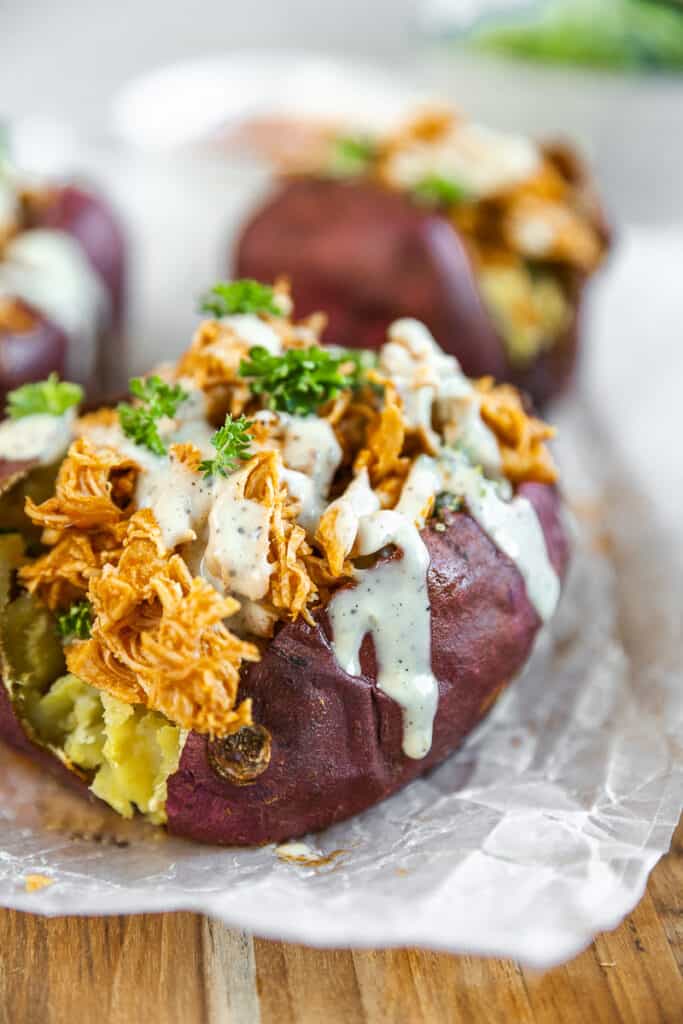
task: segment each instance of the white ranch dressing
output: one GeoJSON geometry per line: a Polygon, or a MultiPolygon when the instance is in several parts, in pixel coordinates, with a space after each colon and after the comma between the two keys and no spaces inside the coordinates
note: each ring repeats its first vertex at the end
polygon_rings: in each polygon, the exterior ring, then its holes
{"type": "Polygon", "coordinates": [[[309,532],[314,531],[325,506],[332,479],[342,460],[342,451],[333,429],[328,421],[315,417],[281,416],[285,431],[282,455],[286,467],[306,474],[312,482],[312,491],[305,506],[299,514],[299,522],[309,532]]]}
{"type": "Polygon", "coordinates": [[[66,376],[71,379],[86,380],[94,369],[97,335],[110,318],[110,300],[105,287],[76,240],[65,232],[49,229],[32,229],[15,236],[6,246],[0,266],[0,296],[20,298],[37,309],[66,333],[70,340],[67,352],[66,376]]]}
{"type": "Polygon", "coordinates": [[[437,460],[424,455],[417,458],[405,483],[396,509],[391,512],[376,512],[361,518],[357,526],[358,548],[360,555],[376,552],[391,542],[403,550],[403,558],[382,564],[371,570],[356,571],[357,586],[336,593],[328,608],[335,654],[342,668],[351,675],[360,676],[359,651],[365,634],[372,633],[378,660],[378,686],[402,706],[404,713],[404,753],[411,757],[424,757],[430,748],[432,728],[438,702],[438,686],[431,670],[431,612],[427,594],[428,552],[418,532],[436,494],[444,489],[465,500],[469,512],[493,542],[514,562],[524,580],[528,597],[543,622],[551,617],[559,600],[560,582],[550,562],[543,532],[532,504],[521,495],[507,501],[499,482],[488,480],[459,453],[443,452],[437,460]]]}
{"type": "Polygon", "coordinates": [[[17,419],[6,419],[0,423],[0,458],[11,460],[38,460],[40,464],[46,465],[54,461],[66,452],[72,438],[72,426],[76,411],[72,408],[59,416],[43,413],[30,415],[17,419]]]}
{"type": "Polygon", "coordinates": [[[480,398],[468,380],[464,378],[468,388],[461,387],[460,382],[455,379],[445,381],[437,400],[437,408],[443,423],[443,433],[446,444],[460,447],[474,464],[481,465],[488,475],[496,477],[502,474],[502,460],[497,439],[494,433],[483,421],[480,410],[480,398]]]}
{"type": "Polygon", "coordinates": [[[267,592],[274,565],[268,561],[270,546],[270,510],[259,503],[243,497],[243,478],[246,471],[242,470],[221,481],[215,487],[215,500],[211,508],[208,521],[209,535],[204,562],[210,574],[222,582],[224,589],[256,600],[263,598],[267,592]]]}
{"type": "Polygon", "coordinates": [[[370,485],[367,469],[363,468],[347,487],[343,494],[328,505],[326,514],[336,509],[336,515],[334,519],[334,532],[341,548],[346,556],[350,553],[355,543],[361,518],[379,510],[380,506],[379,498],[370,485]]]}
{"type": "Polygon", "coordinates": [[[414,462],[403,486],[400,497],[395,510],[412,522],[420,529],[424,526],[426,517],[431,510],[435,496],[442,488],[441,474],[435,460],[422,454],[414,462]]]}
{"type": "MultiPolygon", "coordinates": [[[[154,512],[165,545],[170,549],[180,544],[195,540],[205,526],[211,504],[213,484],[174,458],[172,454],[158,455],[127,437],[118,423],[107,427],[95,424],[81,432],[95,445],[112,447],[136,462],[140,468],[136,486],[135,499],[138,508],[149,508],[154,512]]],[[[164,418],[157,423],[160,436],[168,447],[175,443],[190,441],[199,447],[203,455],[209,457],[213,451],[210,441],[213,431],[203,418],[204,400],[203,393],[195,394],[194,390],[189,392],[189,398],[178,407],[178,415],[174,418],[164,418]]]]}
{"type": "Polygon", "coordinates": [[[560,595],[560,581],[549,559],[544,533],[533,505],[523,496],[516,496],[510,500],[503,500],[498,483],[486,479],[481,472],[470,465],[465,458],[456,453],[450,454],[444,453],[439,460],[442,489],[464,499],[470,514],[501,551],[508,555],[524,579],[528,597],[543,622],[547,621],[555,611],[560,595]]]}
{"type": "Polygon", "coordinates": [[[366,634],[372,634],[378,663],[377,686],[403,708],[403,751],[406,756],[417,759],[424,757],[431,747],[433,724],[438,702],[438,685],[431,669],[431,614],[427,590],[428,551],[413,523],[396,511],[378,511],[362,519],[357,533],[360,555],[373,554],[389,544],[395,544],[402,552],[402,556],[371,569],[356,571],[357,586],[338,591],[327,608],[333,632],[333,647],[339,664],[349,675],[359,676],[361,672],[359,658],[360,647],[366,634]]]}
{"type": "Polygon", "coordinates": [[[233,314],[221,318],[220,322],[235,331],[238,337],[247,344],[250,348],[259,346],[264,348],[274,355],[280,355],[282,350],[281,340],[272,326],[255,314],[233,314]]]}
{"type": "Polygon", "coordinates": [[[313,480],[304,473],[297,470],[282,468],[281,477],[286,484],[289,495],[301,504],[297,520],[306,530],[310,531],[314,529],[319,515],[319,500],[316,493],[313,480]]]}
{"type": "Polygon", "coordinates": [[[540,167],[541,159],[538,148],[532,140],[523,136],[497,132],[476,123],[457,121],[449,131],[435,141],[415,141],[399,150],[389,159],[387,173],[393,184],[400,188],[412,190],[426,178],[436,176],[452,181],[474,196],[479,197],[490,195],[519,183],[531,177],[540,167]]]}
{"type": "Polygon", "coordinates": [[[394,380],[404,403],[404,416],[413,427],[421,426],[427,430],[435,450],[440,447],[439,439],[432,429],[432,408],[435,407],[447,444],[460,444],[475,463],[481,464],[489,474],[497,476],[501,471],[501,455],[496,437],[481,418],[479,397],[471,381],[463,373],[457,360],[442,351],[425,325],[414,318],[401,318],[389,326],[389,342],[381,349],[380,366],[394,380]]]}
{"type": "Polygon", "coordinates": [[[145,465],[139,476],[136,491],[136,500],[138,508],[150,508],[154,513],[162,534],[164,544],[169,549],[196,539],[198,531],[206,521],[212,501],[212,486],[203,477],[172,457],[163,457],[157,457],[159,463],[145,465]]]}

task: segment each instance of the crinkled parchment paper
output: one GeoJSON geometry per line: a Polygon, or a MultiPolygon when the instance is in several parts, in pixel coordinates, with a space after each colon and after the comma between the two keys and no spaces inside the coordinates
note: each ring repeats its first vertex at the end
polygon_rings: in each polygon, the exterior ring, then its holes
{"type": "MultiPolygon", "coordinates": [[[[0,786],[0,905],[48,914],[100,913],[194,909],[258,934],[322,945],[412,945],[511,956],[545,967],[585,947],[597,931],[614,926],[640,899],[650,870],[667,848],[680,811],[683,787],[680,658],[680,535],[670,534],[647,490],[647,475],[632,472],[616,413],[634,418],[634,399],[609,402],[609,379],[592,374],[581,397],[560,410],[562,433],[560,452],[576,538],[574,563],[557,620],[539,641],[529,669],[499,702],[491,716],[448,763],[375,809],[307,840],[322,855],[337,854],[318,866],[282,861],[272,847],[249,850],[207,848],[172,839],[140,822],[128,823],[67,793],[3,747],[0,786]],[[27,893],[27,875],[47,876],[52,884],[27,893]]],[[[624,360],[624,337],[621,333],[610,358],[624,360]]]]}

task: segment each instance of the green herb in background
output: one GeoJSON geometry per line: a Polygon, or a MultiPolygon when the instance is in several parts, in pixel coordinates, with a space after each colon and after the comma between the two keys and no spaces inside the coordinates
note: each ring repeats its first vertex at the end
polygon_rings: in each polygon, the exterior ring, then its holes
{"type": "Polygon", "coordinates": [[[467,38],[474,47],[489,52],[505,54],[522,59],[590,66],[607,69],[683,70],[683,11],[678,0],[552,0],[540,6],[511,16],[488,17],[474,28],[467,38]]]}
{"type": "Polygon", "coordinates": [[[469,199],[468,191],[462,185],[455,181],[433,173],[424,177],[413,189],[413,194],[416,200],[427,205],[450,207],[469,199]]]}
{"type": "Polygon", "coordinates": [[[376,144],[371,138],[362,136],[340,136],[333,143],[332,153],[329,170],[332,175],[342,177],[359,175],[366,171],[376,156],[376,144]]]}
{"type": "Polygon", "coordinates": [[[199,470],[204,473],[205,477],[218,476],[227,476],[236,469],[240,461],[248,460],[250,456],[251,437],[249,431],[253,421],[246,419],[243,415],[236,419],[227,414],[223,426],[218,429],[212,437],[211,442],[216,451],[216,456],[212,459],[205,460],[200,463],[199,470]]]}
{"type": "Polygon", "coordinates": [[[66,643],[76,639],[84,640],[90,638],[93,618],[92,607],[86,599],[72,604],[67,611],[57,616],[57,629],[60,636],[66,643]]]}
{"type": "Polygon", "coordinates": [[[229,282],[220,282],[213,286],[200,300],[200,311],[209,313],[218,318],[236,314],[252,314],[267,313],[274,316],[282,316],[282,310],[278,304],[272,287],[251,279],[243,279],[229,282]]]}
{"type": "Polygon", "coordinates": [[[51,373],[45,381],[25,384],[8,394],[6,412],[11,419],[18,419],[35,414],[45,414],[60,416],[70,408],[78,404],[83,399],[83,389],[77,384],[59,380],[57,373],[51,373]]]}
{"type": "Polygon", "coordinates": [[[146,379],[138,378],[131,379],[129,386],[131,394],[140,400],[140,404],[135,406],[125,403],[119,403],[118,410],[119,420],[124,433],[137,444],[146,447],[155,454],[164,455],[167,450],[158,432],[157,422],[164,416],[173,417],[181,403],[188,398],[187,392],[179,385],[170,386],[157,376],[152,376],[146,379]]]}
{"type": "Polygon", "coordinates": [[[261,346],[250,349],[249,359],[242,359],[239,370],[240,376],[248,378],[251,389],[254,393],[267,395],[269,408],[298,415],[306,415],[314,413],[320,405],[337,396],[342,390],[355,386],[358,375],[358,364],[349,366],[349,357],[347,353],[335,356],[328,351],[316,346],[304,349],[291,349],[281,356],[275,356],[261,346]]]}

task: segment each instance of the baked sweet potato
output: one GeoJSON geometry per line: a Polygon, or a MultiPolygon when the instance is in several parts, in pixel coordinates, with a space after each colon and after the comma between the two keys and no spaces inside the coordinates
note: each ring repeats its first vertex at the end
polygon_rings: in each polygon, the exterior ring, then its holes
{"type": "Polygon", "coordinates": [[[324,339],[330,344],[378,347],[393,319],[409,315],[421,319],[470,376],[490,375],[511,382],[542,404],[568,386],[576,363],[584,288],[608,245],[608,231],[589,178],[575,154],[565,146],[545,146],[540,170],[513,187],[506,185],[499,193],[439,199],[451,183],[439,177],[424,179],[435,195],[396,186],[387,172],[387,161],[393,159],[397,148],[417,138],[424,146],[433,139],[418,133],[434,130],[427,119],[427,127],[411,126],[407,137],[377,142],[374,159],[361,171],[343,178],[317,167],[283,180],[244,224],[232,259],[235,274],[270,281],[279,271],[289,275],[296,307],[305,314],[324,308],[330,318],[324,339]],[[538,232],[538,214],[567,218],[559,251],[536,256],[516,248],[510,225],[521,212],[538,232]]]}
{"type": "Polygon", "coordinates": [[[120,389],[121,335],[125,285],[125,249],[122,231],[113,213],[101,198],[72,185],[16,193],[15,214],[5,230],[0,223],[0,346],[0,403],[7,393],[24,382],[43,379],[49,372],[66,373],[85,384],[94,398],[120,389]],[[74,240],[83,262],[59,241],[65,237],[74,240]],[[50,288],[49,276],[54,275],[54,288],[50,288]]]}
{"type": "MultiPolygon", "coordinates": [[[[130,493],[132,449],[119,434],[106,434],[108,463],[97,451],[97,430],[111,430],[111,413],[86,418],[54,485],[56,467],[0,462],[0,519],[7,532],[0,539],[0,641],[5,687],[0,686],[0,737],[74,784],[97,794],[125,815],[139,809],[173,833],[206,842],[252,845],[282,840],[323,828],[377,803],[448,757],[523,667],[544,617],[552,613],[555,597],[543,611],[527,565],[503,552],[508,542],[477,502],[482,493],[508,506],[514,492],[535,530],[546,573],[561,581],[569,559],[559,495],[542,441],[548,430],[527,415],[513,392],[484,383],[469,395],[491,425],[503,409],[507,433],[503,464],[514,486],[491,483],[460,453],[429,456],[418,450],[434,441],[408,427],[392,381],[373,368],[364,382],[333,384],[326,402],[317,394],[309,417],[271,412],[250,423],[261,449],[219,479],[215,463],[204,474],[213,495],[203,567],[208,559],[212,584],[185,576],[197,555],[184,539],[167,550],[160,540],[163,506],[154,514],[130,493]],[[272,516],[270,530],[270,588],[264,600],[241,600],[269,615],[271,629],[247,628],[252,645],[236,640],[242,663],[226,728],[216,716],[207,727],[201,707],[190,712],[164,689],[155,661],[148,681],[146,651],[165,658],[162,631],[145,644],[174,599],[164,580],[185,589],[185,602],[218,600],[212,550],[216,511],[242,480],[247,482],[234,509],[253,515],[258,493],[272,516]],[[342,666],[334,609],[339,599],[378,586],[413,556],[407,541],[348,542],[338,567],[322,524],[360,479],[368,496],[381,495],[386,511],[357,513],[405,528],[425,552],[423,597],[410,584],[397,596],[409,606],[402,633],[428,628],[427,651],[438,694],[431,739],[417,754],[406,746],[406,711],[381,683],[381,615],[359,642],[357,672],[342,666]],[[312,426],[331,436],[328,415],[354,455],[354,469],[341,457],[329,485],[334,498],[315,527],[297,528],[304,511],[292,498],[291,468],[302,451],[287,448],[312,426]],[[466,470],[475,490],[459,504],[455,488],[405,506],[407,491],[417,489],[420,472],[433,473],[437,458],[466,470]],[[80,588],[90,603],[91,624],[62,650],[53,627],[80,588]],[[103,552],[103,568],[58,567],[57,548],[80,537],[90,553],[103,552]],[[124,639],[142,630],[132,647],[140,675],[127,673],[124,650],[109,645],[111,623],[123,613],[124,639]],[[114,533],[104,542],[100,522],[87,525],[87,507],[104,493],[114,533]],[[43,554],[35,561],[21,538],[46,525],[43,554]],[[269,488],[279,465],[285,460],[290,477],[279,493],[269,488]],[[72,489],[82,460],[87,462],[87,492],[72,489]],[[512,457],[510,432],[514,424],[527,435],[512,457]],[[138,543],[144,547],[132,573],[123,565],[138,543]],[[141,589],[142,619],[133,608],[131,586],[141,589]],[[114,581],[115,604],[98,604],[114,581]],[[121,446],[121,460],[112,462],[112,438],[121,446]],[[34,531],[20,518],[24,500],[34,531]],[[111,475],[101,491],[97,468],[111,475]],[[112,548],[111,537],[124,537],[122,550],[112,548]],[[155,593],[165,593],[163,610],[155,604],[155,593]],[[278,429],[298,431],[282,441],[278,429]]],[[[245,346],[236,333],[245,323],[230,319],[203,324],[176,377],[186,386],[191,371],[201,372],[206,395],[244,387],[234,375],[235,359],[218,386],[217,353],[245,346]],[[196,361],[209,341],[211,362],[196,361]]],[[[266,312],[259,323],[282,330],[286,354],[275,356],[279,389],[286,365],[293,398],[293,368],[302,365],[332,369],[310,339],[311,324],[278,323],[266,312]]],[[[180,696],[191,693],[193,664],[178,665],[172,650],[187,663],[206,658],[207,633],[188,657],[179,605],[165,675],[184,672],[180,696]]],[[[182,458],[184,468],[198,474],[185,442],[160,459],[182,458]]],[[[251,543],[231,514],[217,521],[244,535],[237,548],[251,543]]],[[[237,389],[250,413],[264,400],[264,390],[246,397],[237,389]]],[[[358,364],[339,362],[334,373],[358,373],[358,364]]],[[[231,590],[244,595],[248,588],[231,575],[231,590]]],[[[207,661],[202,686],[220,666],[207,661]]],[[[254,381],[255,368],[242,366],[242,376],[254,381]]],[[[155,461],[150,471],[178,472],[155,461]]],[[[216,454],[229,434],[213,439],[216,454]]],[[[230,432],[236,421],[228,417],[222,430],[230,432]]],[[[351,615],[365,612],[360,597],[351,615]]],[[[455,364],[440,362],[444,377],[455,364]]],[[[402,344],[400,324],[392,344],[402,344]]]]}

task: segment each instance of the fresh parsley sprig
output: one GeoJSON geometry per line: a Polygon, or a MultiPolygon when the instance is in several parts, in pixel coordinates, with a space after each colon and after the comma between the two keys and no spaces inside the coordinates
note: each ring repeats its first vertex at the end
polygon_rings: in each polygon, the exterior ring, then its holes
{"type": "Polygon", "coordinates": [[[57,630],[62,639],[67,642],[77,639],[84,640],[89,638],[91,633],[93,618],[92,605],[86,600],[82,600],[72,604],[68,610],[57,616],[57,630]]]}
{"type": "Polygon", "coordinates": [[[346,353],[335,355],[326,350],[316,346],[303,349],[290,349],[280,356],[271,354],[267,349],[257,346],[249,350],[249,358],[241,361],[239,371],[241,376],[249,379],[250,387],[253,393],[267,395],[269,408],[297,415],[308,415],[314,413],[320,405],[335,397],[343,390],[356,386],[359,367],[346,353]]]}
{"type": "Polygon", "coordinates": [[[130,393],[139,400],[139,404],[120,403],[117,411],[123,432],[137,444],[146,447],[155,454],[162,455],[166,454],[167,449],[158,432],[158,421],[164,416],[173,417],[179,405],[189,397],[187,392],[178,384],[172,386],[162,380],[159,376],[154,375],[146,379],[138,378],[131,379],[129,386],[130,393]]]}
{"type": "Polygon", "coordinates": [[[431,174],[424,177],[413,189],[413,195],[418,201],[426,205],[447,207],[456,205],[467,200],[470,196],[468,189],[460,183],[454,180],[438,174],[431,174]]]}
{"type": "Polygon", "coordinates": [[[249,429],[254,423],[243,415],[236,419],[227,413],[224,424],[215,432],[211,439],[211,443],[216,451],[215,458],[201,461],[199,468],[206,478],[216,476],[227,476],[236,469],[240,461],[247,461],[250,456],[250,448],[252,439],[249,433],[249,429]]]}
{"type": "Polygon", "coordinates": [[[8,416],[13,419],[18,419],[35,414],[63,415],[68,409],[78,404],[83,399],[83,389],[77,384],[66,381],[60,381],[57,373],[53,372],[43,381],[25,384],[8,393],[6,411],[8,416]]]}
{"type": "Polygon", "coordinates": [[[274,289],[255,280],[247,278],[228,282],[220,282],[213,286],[200,300],[200,311],[211,314],[217,318],[237,314],[254,314],[265,313],[275,316],[282,316],[282,310],[277,301],[274,289]]]}

